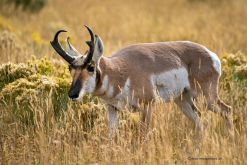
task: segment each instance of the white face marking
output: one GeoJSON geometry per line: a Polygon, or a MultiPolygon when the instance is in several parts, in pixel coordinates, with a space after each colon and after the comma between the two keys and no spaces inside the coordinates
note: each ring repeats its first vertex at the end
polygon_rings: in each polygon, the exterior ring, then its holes
{"type": "Polygon", "coordinates": [[[72,100],[78,101],[81,101],[83,97],[85,94],[85,90],[82,88],[80,91],[79,95],[80,96],[72,100]]]}
{"type": "Polygon", "coordinates": [[[209,50],[205,47],[204,46],[205,49],[209,54],[213,62],[213,66],[217,72],[221,75],[221,63],[219,57],[213,52],[209,50]]]}
{"type": "Polygon", "coordinates": [[[188,73],[186,69],[184,68],[181,68],[177,69],[173,69],[169,71],[167,71],[157,75],[152,75],[151,78],[151,82],[153,82],[155,86],[154,87],[158,93],[158,95],[164,99],[165,101],[169,101],[177,97],[183,92],[184,88],[189,87],[190,87],[189,81],[188,78],[188,73]]]}
{"type": "Polygon", "coordinates": [[[90,77],[85,83],[84,88],[86,93],[93,93],[95,89],[96,85],[96,70],[93,75],[94,76],[90,76],[90,77]]]}
{"type": "Polygon", "coordinates": [[[77,58],[73,61],[73,65],[78,66],[82,66],[84,63],[84,57],[82,56],[77,56],[74,58],[77,58]]]}
{"type": "Polygon", "coordinates": [[[84,82],[80,91],[79,96],[75,99],[73,99],[77,101],[81,101],[81,100],[83,97],[84,96],[89,93],[89,94],[94,92],[96,85],[96,72],[93,72],[95,73],[91,76],[90,77],[88,80],[84,81],[84,82]]]}

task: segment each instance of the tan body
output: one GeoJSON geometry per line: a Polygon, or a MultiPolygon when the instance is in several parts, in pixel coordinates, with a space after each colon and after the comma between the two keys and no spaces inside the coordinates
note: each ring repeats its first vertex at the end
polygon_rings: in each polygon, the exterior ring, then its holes
{"type": "MultiPolygon", "coordinates": [[[[147,103],[153,100],[155,96],[155,90],[154,92],[155,85],[151,81],[151,76],[158,75],[167,72],[174,69],[185,68],[188,73],[188,80],[190,80],[190,87],[194,88],[194,79],[200,84],[204,84],[207,82],[215,84],[217,89],[217,82],[220,75],[213,66],[213,62],[210,56],[206,50],[202,47],[200,45],[189,42],[165,42],[163,43],[158,43],[142,44],[130,46],[119,51],[108,58],[106,57],[101,58],[99,66],[100,66],[102,73],[102,81],[106,75],[109,77],[109,88],[111,85],[114,89],[113,95],[108,97],[107,91],[102,92],[100,90],[100,86],[97,86],[96,89],[95,94],[109,99],[116,97],[121,91],[125,84],[128,78],[130,81],[130,90],[132,94],[134,90],[134,96],[143,101],[147,103]]],[[[164,82],[164,86],[167,82],[164,82]]]]}
{"type": "Polygon", "coordinates": [[[129,46],[115,53],[110,58],[104,57],[100,59],[99,67],[101,70],[101,79],[93,94],[99,96],[108,104],[120,110],[125,108],[126,104],[130,108],[137,108],[143,103],[147,105],[157,100],[157,98],[163,98],[164,101],[174,100],[187,116],[199,126],[199,121],[196,114],[195,115],[196,108],[193,104],[192,99],[197,96],[201,90],[206,99],[209,109],[213,109],[217,110],[217,107],[213,107],[213,103],[218,103],[219,107],[224,111],[228,111],[229,107],[220,100],[217,94],[217,88],[220,75],[220,63],[219,59],[213,59],[211,52],[201,45],[186,41],[179,41],[177,42],[148,43],[129,46]],[[188,95],[182,99],[183,94],[188,95]],[[213,64],[219,63],[218,67],[213,64]],[[168,80],[165,76],[169,76],[168,80]]]}
{"type": "Polygon", "coordinates": [[[221,66],[220,61],[216,54],[210,51],[204,46],[188,41],[160,42],[156,43],[147,43],[132,45],[122,49],[115,53],[110,57],[103,57],[103,43],[97,35],[93,53],[90,51],[86,57],[79,54],[70,44],[67,39],[67,52],[66,57],[71,58],[68,54],[77,54],[76,58],[69,64],[72,66],[71,73],[73,80],[69,94],[73,100],[78,100],[88,93],[98,96],[106,102],[109,112],[109,122],[110,130],[117,126],[118,121],[117,116],[117,111],[125,108],[139,110],[143,113],[142,121],[149,123],[151,112],[151,108],[150,104],[158,100],[169,101],[174,100],[187,117],[193,121],[197,128],[201,128],[196,106],[194,104],[193,100],[201,91],[205,98],[208,109],[224,113],[229,111],[230,107],[225,104],[219,99],[218,93],[218,84],[221,73],[221,66]],[[90,54],[92,58],[91,62],[86,62],[90,54]],[[93,67],[95,70],[89,69],[93,67]]]}

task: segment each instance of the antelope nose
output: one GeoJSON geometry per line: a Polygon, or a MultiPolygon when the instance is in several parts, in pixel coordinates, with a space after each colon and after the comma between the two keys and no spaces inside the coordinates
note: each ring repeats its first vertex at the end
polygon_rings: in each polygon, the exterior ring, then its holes
{"type": "Polygon", "coordinates": [[[79,94],[78,93],[74,94],[73,93],[69,93],[69,97],[73,100],[74,100],[79,97],[79,94]]]}

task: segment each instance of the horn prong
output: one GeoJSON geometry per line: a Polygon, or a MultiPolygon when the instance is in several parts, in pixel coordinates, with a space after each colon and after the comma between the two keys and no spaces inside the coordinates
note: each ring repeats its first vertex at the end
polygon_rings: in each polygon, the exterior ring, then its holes
{"type": "Polygon", "coordinates": [[[72,47],[69,41],[70,39],[70,37],[68,37],[67,36],[66,41],[70,49],[72,49],[72,47]]]}
{"type": "Polygon", "coordinates": [[[70,42],[71,39],[72,38],[68,37],[66,39],[66,49],[69,54],[74,57],[80,55],[81,55],[78,50],[76,50],[72,44],[70,42]]]}

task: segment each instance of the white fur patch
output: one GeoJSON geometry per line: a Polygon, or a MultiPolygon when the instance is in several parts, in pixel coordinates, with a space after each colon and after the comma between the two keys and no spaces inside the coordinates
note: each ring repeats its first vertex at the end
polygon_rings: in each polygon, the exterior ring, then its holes
{"type": "Polygon", "coordinates": [[[114,91],[114,87],[110,85],[109,80],[109,76],[107,75],[106,74],[103,78],[102,84],[99,90],[99,93],[104,94],[102,93],[106,93],[106,97],[110,98],[113,97],[114,91]]]}
{"type": "Polygon", "coordinates": [[[113,89],[114,89],[113,87],[109,85],[106,91],[106,97],[103,98],[106,103],[118,108],[120,110],[124,109],[126,106],[127,105],[135,105],[134,98],[133,100],[131,99],[130,90],[130,79],[128,78],[125,83],[124,87],[120,89],[120,93],[119,94],[118,93],[116,97],[112,98],[113,92],[114,92],[113,89]]]}
{"type": "Polygon", "coordinates": [[[83,88],[84,88],[86,93],[93,93],[95,89],[96,85],[96,72],[92,75],[94,76],[90,76],[90,77],[85,83],[83,88]]]}
{"type": "Polygon", "coordinates": [[[108,85],[110,86],[109,87],[107,91],[107,96],[111,98],[112,97],[113,97],[114,90],[113,86],[108,85]]]}
{"type": "Polygon", "coordinates": [[[129,77],[126,81],[124,86],[123,89],[122,88],[120,94],[117,95],[122,98],[127,98],[125,97],[129,96],[130,84],[130,80],[129,77]]]}
{"type": "Polygon", "coordinates": [[[103,78],[102,85],[99,90],[100,93],[104,93],[108,88],[109,84],[109,76],[107,75],[106,74],[103,78]]]}
{"type": "Polygon", "coordinates": [[[120,88],[120,93],[117,95],[115,99],[116,99],[115,103],[114,103],[116,107],[118,107],[120,109],[124,109],[126,105],[130,104],[128,105],[134,104],[130,102],[133,100],[128,100],[131,98],[130,93],[130,79],[128,78],[125,83],[124,87],[121,90],[120,88]]]}
{"type": "Polygon", "coordinates": [[[188,78],[188,73],[186,69],[184,68],[181,68],[177,69],[173,69],[169,71],[167,71],[157,75],[153,75],[151,76],[151,80],[155,86],[157,93],[157,95],[164,99],[165,101],[169,101],[177,97],[183,92],[184,88],[189,87],[190,87],[189,81],[188,78]]]}
{"type": "Polygon", "coordinates": [[[85,94],[85,90],[82,88],[80,91],[79,96],[73,100],[80,101],[81,101],[83,97],[85,94]]]}
{"type": "Polygon", "coordinates": [[[209,54],[213,62],[213,66],[217,72],[221,75],[221,63],[219,57],[213,52],[209,50],[205,47],[204,46],[205,49],[209,54]]]}

